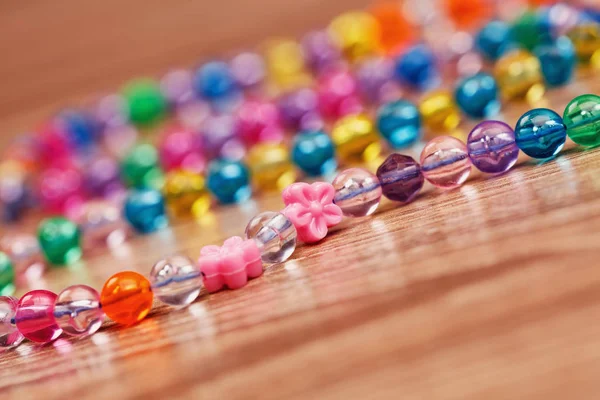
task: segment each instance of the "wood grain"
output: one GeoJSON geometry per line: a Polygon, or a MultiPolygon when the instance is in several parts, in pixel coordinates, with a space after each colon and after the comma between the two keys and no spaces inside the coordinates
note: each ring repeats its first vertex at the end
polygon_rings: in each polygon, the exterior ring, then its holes
{"type": "MultiPolygon", "coordinates": [[[[123,328],[108,324],[92,338],[80,340],[61,339],[49,346],[24,345],[0,357],[0,394],[2,399],[121,399],[238,398],[291,399],[390,398],[423,399],[597,399],[600,364],[600,271],[600,151],[570,147],[562,156],[543,164],[523,159],[511,173],[496,177],[476,175],[462,188],[444,193],[429,186],[414,203],[401,207],[385,201],[373,218],[346,221],[319,245],[300,247],[290,262],[272,267],[242,290],[205,295],[187,309],[176,311],[157,305],[149,318],[134,327],[123,328]]],[[[87,98],[136,74],[157,74],[172,65],[189,65],[222,49],[247,46],[269,35],[293,35],[322,24],[338,11],[365,3],[306,0],[287,2],[224,1],[209,5],[188,1],[78,2],[62,0],[0,3],[0,36],[13,39],[1,43],[0,127],[7,137],[27,129],[58,106],[87,98]]],[[[244,222],[261,210],[281,208],[279,197],[273,193],[241,207],[222,207],[201,221],[174,221],[172,228],[148,237],[136,237],[114,251],[96,250],[83,262],[67,270],[53,270],[46,276],[45,287],[57,291],[74,282],[100,286],[110,274],[126,268],[146,273],[159,256],[180,250],[196,258],[201,246],[241,232],[244,222]]],[[[597,77],[582,76],[574,85],[550,93],[545,104],[559,110],[576,94],[600,89],[597,77]]],[[[504,119],[511,124],[528,105],[512,104],[505,110],[504,119]]]]}

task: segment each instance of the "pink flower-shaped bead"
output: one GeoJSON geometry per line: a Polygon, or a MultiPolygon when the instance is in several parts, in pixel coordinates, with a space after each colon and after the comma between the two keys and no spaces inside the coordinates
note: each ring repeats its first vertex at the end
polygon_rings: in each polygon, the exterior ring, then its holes
{"type": "Polygon", "coordinates": [[[311,243],[316,242],[324,238],[328,232],[328,228],[340,223],[342,219],[342,211],[339,206],[333,203],[335,191],[331,184],[323,182],[318,182],[311,184],[301,182],[292,184],[285,189],[283,193],[283,200],[286,206],[282,213],[295,225],[299,239],[306,243],[311,243]]]}
{"type": "Polygon", "coordinates": [[[215,292],[226,286],[231,289],[237,289],[243,287],[247,283],[249,278],[254,278],[259,276],[263,273],[260,251],[253,240],[245,240],[240,237],[235,236],[226,240],[222,246],[211,245],[203,247],[201,251],[201,255],[198,261],[199,268],[203,275],[205,288],[210,292],[215,292]]]}

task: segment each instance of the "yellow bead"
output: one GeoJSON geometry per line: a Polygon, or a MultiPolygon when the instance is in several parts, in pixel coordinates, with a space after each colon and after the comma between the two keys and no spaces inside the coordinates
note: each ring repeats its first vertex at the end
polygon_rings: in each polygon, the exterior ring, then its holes
{"type": "Polygon", "coordinates": [[[532,103],[539,101],[545,92],[540,63],[538,59],[526,50],[519,49],[510,52],[501,57],[496,64],[494,71],[495,76],[503,97],[507,100],[516,99],[525,99],[532,103]]]}
{"type": "Polygon", "coordinates": [[[181,217],[192,215],[196,217],[200,217],[206,214],[209,210],[211,201],[209,193],[205,185],[205,180],[203,176],[189,171],[177,170],[167,174],[163,189],[163,193],[169,210],[174,216],[181,217]]]}
{"type": "Polygon", "coordinates": [[[269,73],[271,80],[278,86],[283,89],[291,89],[296,87],[305,86],[310,83],[310,76],[306,69],[303,52],[301,46],[298,42],[287,39],[279,39],[267,43],[265,55],[269,73]]]}
{"type": "Polygon", "coordinates": [[[351,11],[340,15],[333,20],[330,24],[328,30],[333,40],[349,59],[354,60],[379,51],[380,45],[381,29],[377,20],[370,13],[359,11],[351,11]]]}
{"type": "Polygon", "coordinates": [[[340,162],[346,164],[355,164],[373,161],[378,158],[381,152],[381,147],[379,138],[375,130],[373,123],[369,117],[362,115],[349,115],[337,121],[332,129],[332,137],[340,162]]]}
{"type": "Polygon", "coordinates": [[[568,34],[569,37],[573,43],[578,60],[582,63],[588,64],[600,57],[600,24],[596,23],[586,23],[577,26],[571,30],[568,34]]]}
{"type": "Polygon", "coordinates": [[[288,148],[285,145],[277,143],[263,143],[254,146],[250,151],[247,157],[247,163],[250,169],[254,186],[258,189],[267,191],[282,190],[296,180],[297,173],[291,160],[288,148]]]}
{"type": "Polygon", "coordinates": [[[440,131],[446,133],[456,128],[460,124],[461,115],[452,95],[450,92],[443,90],[438,90],[425,95],[420,104],[419,109],[422,119],[424,125],[428,128],[431,133],[435,134],[440,131]]]}

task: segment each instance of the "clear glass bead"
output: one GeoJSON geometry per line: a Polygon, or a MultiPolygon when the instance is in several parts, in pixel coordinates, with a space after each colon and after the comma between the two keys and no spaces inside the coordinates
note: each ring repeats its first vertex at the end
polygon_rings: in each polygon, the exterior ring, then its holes
{"type": "Polygon", "coordinates": [[[54,310],[54,317],[59,327],[67,334],[73,336],[87,336],[96,332],[101,326],[105,318],[105,314],[100,305],[100,294],[94,289],[85,285],[76,285],[65,288],[57,297],[54,310]]]}
{"type": "Polygon", "coordinates": [[[343,171],[338,174],[332,183],[336,191],[334,199],[334,203],[341,208],[344,215],[354,217],[362,217],[370,215],[375,212],[380,202],[382,194],[382,189],[379,180],[376,176],[365,170],[360,168],[351,168],[343,171]]]}
{"type": "Polygon", "coordinates": [[[127,224],[122,217],[120,208],[108,201],[103,200],[89,201],[83,206],[81,214],[77,217],[82,236],[84,248],[93,248],[99,245],[112,247],[121,244],[127,237],[128,233],[127,224]]]}
{"type": "Polygon", "coordinates": [[[17,346],[23,341],[24,337],[15,326],[14,320],[18,303],[18,299],[11,296],[0,296],[0,351],[17,346]]]}
{"type": "Polygon", "coordinates": [[[0,249],[8,255],[12,261],[15,269],[17,286],[33,285],[41,278],[46,268],[46,265],[37,239],[34,235],[28,234],[17,234],[4,237],[0,241],[0,249]]]}
{"type": "Polygon", "coordinates": [[[296,248],[297,234],[296,228],[286,216],[281,213],[275,212],[263,212],[251,219],[246,228],[245,233],[247,238],[255,241],[261,253],[261,258],[264,263],[280,263],[285,261],[289,258],[296,248]]]}
{"type": "Polygon", "coordinates": [[[203,286],[203,281],[199,266],[187,257],[182,255],[173,255],[158,261],[151,270],[149,279],[151,283],[153,292],[160,301],[169,305],[180,307],[186,306],[193,302],[198,296],[203,286]]]}

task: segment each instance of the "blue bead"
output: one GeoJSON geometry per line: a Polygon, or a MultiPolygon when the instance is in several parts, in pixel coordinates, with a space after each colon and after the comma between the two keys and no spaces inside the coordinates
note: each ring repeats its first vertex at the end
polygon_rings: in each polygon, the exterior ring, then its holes
{"type": "Polygon", "coordinates": [[[404,100],[398,100],[382,105],[377,112],[377,127],[382,136],[387,140],[391,147],[395,149],[402,148],[409,146],[416,142],[420,138],[421,122],[420,114],[417,107],[411,102],[404,100]]]}
{"type": "Polygon", "coordinates": [[[195,76],[194,86],[196,91],[199,95],[211,100],[221,100],[236,95],[238,90],[235,79],[227,63],[219,61],[213,61],[205,64],[199,68],[195,76]]]}
{"type": "Polygon", "coordinates": [[[124,217],[130,223],[134,229],[140,233],[150,233],[167,226],[168,222],[165,212],[165,206],[164,199],[161,193],[155,190],[149,189],[131,190],[126,199],[124,205],[124,217]]]}
{"type": "Polygon", "coordinates": [[[295,137],[292,149],[292,160],[307,176],[321,176],[331,174],[337,167],[337,162],[335,156],[335,150],[331,138],[323,131],[313,131],[301,132],[295,137]]]}
{"type": "Polygon", "coordinates": [[[498,20],[494,20],[485,25],[477,34],[475,40],[475,44],[477,48],[484,56],[490,60],[495,61],[507,50],[513,47],[513,41],[511,33],[511,28],[507,23],[498,20]]]}
{"type": "Polygon", "coordinates": [[[572,78],[576,63],[576,56],[574,47],[570,39],[566,37],[559,37],[556,41],[539,45],[535,48],[534,53],[540,61],[543,75],[546,82],[549,86],[559,86],[568,83],[572,78]]]}
{"type": "Polygon", "coordinates": [[[72,110],[66,110],[59,115],[59,121],[63,123],[69,142],[77,148],[87,148],[92,145],[97,139],[99,131],[99,125],[93,118],[93,117],[83,112],[72,110]]]}
{"type": "Polygon", "coordinates": [[[435,56],[428,46],[420,44],[409,48],[409,49],[397,58],[395,68],[395,73],[398,80],[403,83],[417,89],[425,89],[434,86],[439,82],[439,78],[435,56]]]}
{"type": "Polygon", "coordinates": [[[455,91],[455,101],[464,113],[473,118],[482,118],[491,116],[497,114],[500,109],[500,104],[498,96],[498,87],[495,78],[491,75],[487,73],[479,73],[465,78],[460,81],[455,91]]]}
{"type": "Polygon", "coordinates": [[[242,163],[238,161],[224,160],[214,160],[208,165],[207,186],[211,192],[221,203],[226,204],[243,202],[250,198],[251,194],[250,177],[248,168],[242,163]]]}
{"type": "Polygon", "coordinates": [[[516,144],[522,151],[530,157],[542,159],[551,157],[557,154],[563,148],[566,138],[566,128],[561,117],[555,112],[551,110],[543,108],[537,108],[529,111],[522,115],[516,124],[515,131],[516,144]]]}

